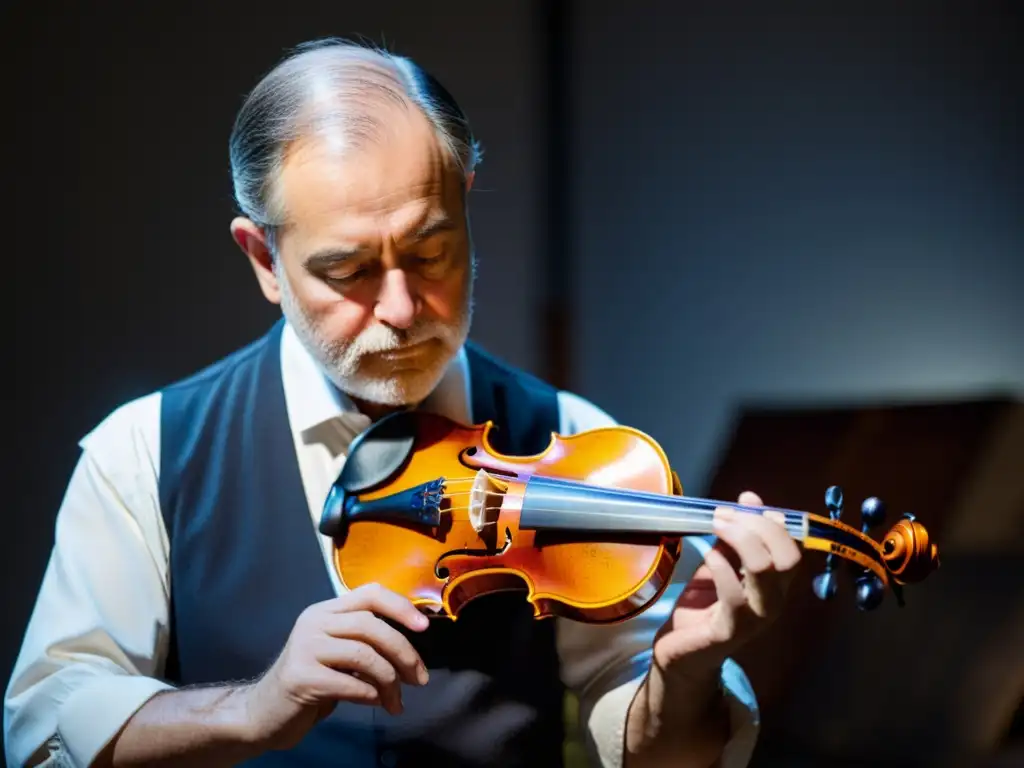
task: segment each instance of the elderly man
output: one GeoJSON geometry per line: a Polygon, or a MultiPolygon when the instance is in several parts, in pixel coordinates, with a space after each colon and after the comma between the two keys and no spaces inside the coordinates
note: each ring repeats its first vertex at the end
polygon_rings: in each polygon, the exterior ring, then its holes
{"type": "Polygon", "coordinates": [[[242,213],[230,227],[264,294],[284,315],[265,336],[193,377],[121,406],[86,436],[56,522],[56,543],[5,699],[5,744],[12,764],[141,765],[549,766],[562,763],[564,689],[577,692],[593,762],[606,766],[739,766],[748,762],[757,729],[756,699],[731,655],[777,612],[799,552],[781,527],[756,515],[719,515],[717,546],[689,539],[674,583],[656,607],[616,626],[533,620],[521,595],[497,595],[471,603],[460,621],[429,620],[404,597],[376,586],[345,590],[330,563],[330,541],[315,526],[351,439],[380,416],[408,406],[431,410],[466,423],[497,422],[500,450],[529,454],[543,448],[551,432],[570,433],[613,423],[600,409],[503,363],[468,341],[475,260],[466,206],[480,152],[465,117],[447,91],[409,59],[330,39],[299,48],[260,82],[241,108],[230,143],[236,195],[242,213]]]}

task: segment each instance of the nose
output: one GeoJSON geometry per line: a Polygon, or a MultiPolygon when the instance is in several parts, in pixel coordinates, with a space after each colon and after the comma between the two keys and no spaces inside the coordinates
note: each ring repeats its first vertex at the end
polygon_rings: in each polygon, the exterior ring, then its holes
{"type": "Polygon", "coordinates": [[[379,297],[374,310],[376,318],[381,322],[400,329],[407,329],[413,324],[417,309],[417,300],[411,293],[405,272],[400,269],[389,269],[384,274],[379,297]]]}

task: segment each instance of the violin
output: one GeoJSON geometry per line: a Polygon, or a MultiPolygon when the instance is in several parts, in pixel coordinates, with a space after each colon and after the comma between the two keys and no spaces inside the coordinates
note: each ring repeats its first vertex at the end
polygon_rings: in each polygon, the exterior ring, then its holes
{"type": "Polygon", "coordinates": [[[360,434],[352,443],[348,457],[323,506],[319,531],[333,540],[333,565],[348,590],[373,581],[405,596],[425,612],[455,620],[468,601],[499,591],[524,590],[537,618],[559,616],[587,623],[614,623],[636,616],[659,600],[681,555],[684,536],[711,534],[715,508],[726,507],[776,519],[803,548],[827,553],[825,571],[813,578],[813,592],[824,601],[837,594],[837,563],[844,559],[863,571],[856,580],[856,604],[862,611],[876,608],[889,588],[903,606],[902,586],[921,581],[939,566],[938,548],[922,524],[908,513],[877,542],[866,533],[884,519],[884,505],[875,497],[862,504],[862,530],[841,522],[843,491],[835,485],[824,494],[829,516],[772,507],[754,507],[687,496],[662,447],[647,434],[627,426],[604,427],[568,436],[553,434],[546,449],[533,456],[504,455],[492,447],[493,422],[468,426],[434,414],[409,410],[387,416],[360,434]]]}

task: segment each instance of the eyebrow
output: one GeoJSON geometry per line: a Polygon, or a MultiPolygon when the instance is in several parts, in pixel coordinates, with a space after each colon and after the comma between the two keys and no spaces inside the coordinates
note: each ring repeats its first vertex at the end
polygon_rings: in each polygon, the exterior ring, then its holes
{"type": "Polygon", "coordinates": [[[455,229],[455,224],[453,220],[446,215],[442,214],[429,220],[424,224],[414,231],[410,239],[413,242],[418,242],[429,238],[441,232],[451,231],[455,229]]]}
{"type": "Polygon", "coordinates": [[[332,267],[343,263],[365,252],[366,249],[360,248],[331,248],[315,252],[307,257],[304,261],[306,269],[314,272],[326,270],[332,267]]]}
{"type": "MultiPolygon", "coordinates": [[[[368,248],[359,246],[349,248],[343,247],[332,247],[315,252],[307,257],[304,261],[305,267],[312,271],[325,270],[343,263],[367,252],[368,248]]],[[[432,219],[416,229],[406,240],[413,243],[420,242],[443,232],[455,230],[455,223],[450,217],[443,215],[432,219]]]]}

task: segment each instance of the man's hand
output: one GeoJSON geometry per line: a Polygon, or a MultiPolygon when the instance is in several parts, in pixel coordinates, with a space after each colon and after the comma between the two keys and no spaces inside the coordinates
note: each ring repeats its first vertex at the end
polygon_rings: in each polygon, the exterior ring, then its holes
{"type": "MultiPolygon", "coordinates": [[[[802,557],[797,544],[780,523],[764,515],[719,507],[715,513],[715,530],[719,539],[680,596],[671,615],[654,639],[652,667],[630,710],[627,726],[627,753],[633,753],[628,765],[708,765],[716,760],[727,738],[728,725],[720,694],[720,670],[725,660],[773,621],[782,610],[793,572],[802,557]]],[[[741,505],[762,506],[761,498],[747,491],[738,498],[741,505]]]]}
{"type": "Polygon", "coordinates": [[[296,745],[319,720],[327,716],[341,700],[382,707],[393,714],[402,711],[400,683],[425,685],[428,675],[421,659],[407,638],[383,619],[421,632],[430,622],[408,599],[376,585],[369,585],[307,608],[299,617],[275,663],[253,684],[177,689],[156,694],[143,705],[93,762],[94,766],[126,766],[207,768],[238,764],[270,750],[286,749],[296,745]]]}
{"type": "MultiPolygon", "coordinates": [[[[663,627],[654,644],[655,663],[670,676],[693,680],[706,680],[709,675],[717,676],[724,660],[771,623],[781,612],[793,573],[802,556],[797,544],[780,523],[762,515],[722,507],[715,511],[715,528],[719,541],[709,552],[678,600],[672,615],[663,627]]],[[[761,506],[762,500],[754,493],[746,492],[739,497],[740,505],[761,506]]]]}
{"type": "Polygon", "coordinates": [[[425,685],[429,677],[424,664],[408,639],[380,618],[388,618],[417,632],[428,627],[428,619],[406,598],[376,585],[366,585],[342,596],[311,606],[300,615],[280,656],[263,677],[245,692],[245,705],[254,742],[266,749],[286,749],[298,743],[316,722],[329,714],[340,700],[381,706],[392,715],[402,712],[401,684],[425,685]]]}

